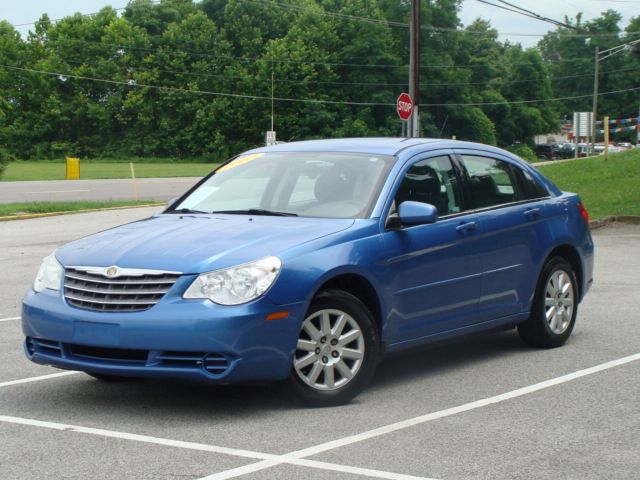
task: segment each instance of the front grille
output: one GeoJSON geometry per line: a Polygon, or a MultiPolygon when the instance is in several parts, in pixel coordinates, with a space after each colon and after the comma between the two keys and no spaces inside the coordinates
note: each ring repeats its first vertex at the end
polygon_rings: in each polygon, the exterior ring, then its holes
{"type": "Polygon", "coordinates": [[[121,274],[114,278],[107,277],[106,269],[89,267],[72,267],[65,270],[64,294],[68,303],[78,308],[96,311],[118,311],[133,312],[147,310],[160,301],[160,300],[179,278],[181,273],[144,270],[120,269],[121,274]]]}

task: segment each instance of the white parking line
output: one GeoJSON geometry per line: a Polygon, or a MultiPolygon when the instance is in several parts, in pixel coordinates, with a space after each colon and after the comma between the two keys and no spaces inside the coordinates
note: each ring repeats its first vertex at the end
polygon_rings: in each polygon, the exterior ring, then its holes
{"type": "Polygon", "coordinates": [[[0,388],[20,384],[35,382],[65,376],[77,374],[82,372],[72,371],[66,371],[64,372],[51,374],[34,377],[32,377],[16,380],[4,382],[0,383],[0,388]]]}
{"type": "Polygon", "coordinates": [[[4,318],[0,319],[0,322],[10,321],[17,320],[18,320],[22,317],[10,317],[8,318],[4,318]]]}
{"type": "Polygon", "coordinates": [[[241,471],[247,467],[252,468],[256,465],[267,465],[263,468],[289,463],[312,468],[363,475],[372,478],[380,478],[390,480],[434,480],[424,478],[370,469],[366,469],[317,461],[298,459],[292,459],[288,461],[286,456],[218,446],[128,433],[109,430],[85,427],[10,416],[0,416],[0,422],[45,428],[61,431],[81,433],[132,441],[147,443],[184,449],[202,451],[246,458],[264,460],[256,464],[250,464],[232,471],[241,471]]]}
{"type": "Polygon", "coordinates": [[[89,434],[100,436],[167,446],[178,448],[203,451],[254,459],[274,459],[279,457],[276,455],[259,453],[247,450],[230,448],[191,442],[180,441],[157,437],[100,429],[51,422],[1,415],[0,422],[25,425],[58,430],[89,434]]]}
{"type": "MultiPolygon", "coordinates": [[[[285,464],[289,464],[318,469],[347,473],[391,480],[414,480],[421,478],[397,473],[329,463],[305,458],[331,450],[367,440],[435,420],[455,415],[516,398],[636,361],[640,360],[640,352],[535,384],[490,397],[443,410],[426,414],[353,435],[282,455],[278,455],[239,449],[230,448],[113,431],[7,416],[0,416],[1,422],[89,434],[140,442],[151,443],[179,448],[205,451],[260,460],[254,463],[216,473],[200,480],[220,480],[233,478],[285,464]]],[[[0,387],[74,374],[80,372],[64,372],[55,374],[1,383],[0,387]]]]}
{"type": "MultiPolygon", "coordinates": [[[[498,395],[467,403],[462,405],[416,417],[357,434],[289,453],[283,456],[286,463],[294,463],[293,460],[311,456],[404,429],[431,421],[466,412],[512,399],[565,383],[635,361],[640,360],[640,353],[638,353],[545,381],[498,395]]],[[[200,480],[220,480],[232,478],[251,473],[275,466],[271,461],[265,461],[242,467],[221,472],[205,477],[200,480]]]]}
{"type": "Polygon", "coordinates": [[[420,477],[391,472],[350,466],[303,459],[289,458],[287,454],[274,459],[271,459],[235,468],[208,476],[199,480],[222,480],[236,477],[273,467],[285,464],[289,464],[306,467],[365,476],[369,478],[378,478],[390,480],[437,480],[432,478],[420,477]]]}

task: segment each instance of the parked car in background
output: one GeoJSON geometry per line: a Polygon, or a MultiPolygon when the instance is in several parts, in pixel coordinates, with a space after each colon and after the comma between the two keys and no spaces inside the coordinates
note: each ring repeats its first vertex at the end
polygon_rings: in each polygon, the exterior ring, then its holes
{"type": "MultiPolygon", "coordinates": [[[[600,155],[604,154],[605,150],[605,145],[603,144],[595,144],[594,147],[594,151],[596,155],[600,155]]],[[[611,153],[617,153],[621,151],[622,151],[622,149],[614,145],[609,145],[608,148],[608,152],[611,153]]]]}
{"type": "Polygon", "coordinates": [[[367,385],[383,355],[473,333],[516,327],[524,343],[545,348],[564,345],[574,328],[578,306],[592,284],[593,246],[586,210],[577,194],[562,192],[538,170],[507,151],[480,144],[444,140],[389,138],[366,138],[287,143],[248,151],[223,164],[158,215],[67,243],[45,258],[22,304],[22,324],[26,356],[35,363],[82,371],[102,381],[134,377],[166,377],[222,383],[285,381],[290,393],[313,405],[334,405],[349,401],[367,385]]]}
{"type": "Polygon", "coordinates": [[[575,156],[575,148],[576,148],[575,144],[571,143],[565,143],[563,144],[562,144],[559,150],[559,158],[563,159],[574,158],[575,156]]]}
{"type": "Polygon", "coordinates": [[[534,149],[535,154],[539,158],[547,160],[553,160],[557,159],[559,154],[558,149],[555,145],[549,144],[537,144],[534,149]]]}

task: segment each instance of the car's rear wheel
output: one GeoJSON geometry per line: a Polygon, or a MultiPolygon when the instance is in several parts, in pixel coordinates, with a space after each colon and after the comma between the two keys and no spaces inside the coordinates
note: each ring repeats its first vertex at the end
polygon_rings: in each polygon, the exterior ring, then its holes
{"type": "Polygon", "coordinates": [[[305,403],[315,406],[330,406],[346,403],[358,394],[367,384],[373,376],[379,356],[379,339],[371,313],[361,301],[349,293],[339,290],[328,290],[321,293],[313,300],[301,327],[293,360],[289,383],[295,395],[305,403]]]}
{"type": "Polygon", "coordinates": [[[532,346],[546,348],[552,348],[564,344],[570,336],[575,324],[578,304],[578,287],[576,277],[573,269],[567,261],[560,257],[553,257],[545,265],[542,271],[536,291],[529,320],[518,326],[518,331],[523,341],[532,346]]]}

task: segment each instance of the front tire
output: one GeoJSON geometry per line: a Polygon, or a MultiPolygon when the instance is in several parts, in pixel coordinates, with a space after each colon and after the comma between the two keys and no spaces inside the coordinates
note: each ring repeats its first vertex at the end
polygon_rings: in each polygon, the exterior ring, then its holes
{"type": "Polygon", "coordinates": [[[575,274],[570,264],[561,257],[553,257],[545,265],[541,274],[534,298],[530,316],[528,320],[518,326],[518,331],[522,340],[530,346],[545,348],[552,348],[560,346],[566,342],[571,334],[574,327],[577,314],[578,300],[578,286],[575,274]]]}
{"type": "Polygon", "coordinates": [[[288,383],[295,396],[308,405],[323,407],[343,404],[348,402],[364,389],[373,376],[379,358],[379,340],[377,330],[371,313],[359,299],[349,293],[339,290],[327,290],[319,294],[312,302],[301,327],[288,383]]]}

